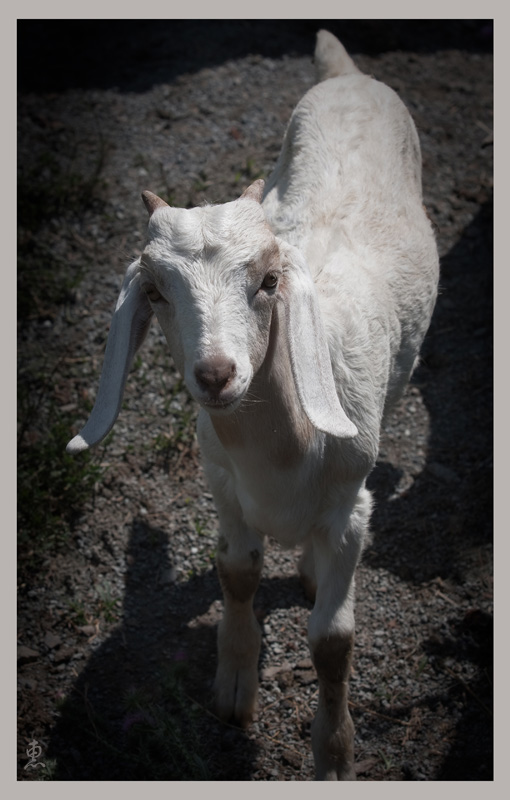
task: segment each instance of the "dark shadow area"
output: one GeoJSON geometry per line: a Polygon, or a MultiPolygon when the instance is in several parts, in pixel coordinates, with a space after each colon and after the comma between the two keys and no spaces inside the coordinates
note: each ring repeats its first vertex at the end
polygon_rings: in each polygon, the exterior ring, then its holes
{"type": "MultiPolygon", "coordinates": [[[[56,760],[55,780],[250,780],[254,765],[254,744],[241,729],[221,723],[212,712],[212,686],[216,665],[216,619],[207,620],[207,612],[221,593],[216,571],[209,571],[182,584],[169,577],[172,573],[168,534],[135,520],[127,552],[128,565],[122,621],[109,638],[98,647],[79,676],[60,710],[59,720],[52,734],[48,757],[56,760]],[[235,761],[230,754],[234,748],[236,753],[235,761]],[[240,738],[244,747],[236,747],[240,738]]],[[[261,582],[255,605],[258,618],[263,622],[264,608],[306,605],[297,577],[293,579],[266,579],[261,582]]]]}
{"type": "Polygon", "coordinates": [[[425,652],[434,655],[444,669],[450,658],[477,665],[480,671],[480,678],[469,683],[453,676],[447,693],[437,701],[445,703],[450,699],[454,703],[462,702],[462,717],[457,726],[456,738],[437,776],[437,780],[453,781],[474,780],[493,780],[493,774],[493,617],[476,607],[460,618],[453,616],[449,621],[449,634],[434,634],[424,645],[425,652]]]}
{"type": "MultiPolygon", "coordinates": [[[[493,307],[493,214],[492,201],[482,207],[459,241],[441,261],[440,293],[430,329],[422,351],[422,362],[412,381],[420,390],[430,418],[430,428],[426,467],[416,478],[412,487],[397,500],[388,500],[399,480],[399,473],[389,464],[379,463],[368,481],[377,502],[372,519],[373,542],[364,557],[365,563],[392,571],[404,580],[418,584],[444,580],[463,588],[469,570],[487,570],[487,591],[491,592],[489,550],[493,535],[493,360],[492,333],[493,307]]],[[[449,691],[434,702],[452,702],[456,697],[463,696],[462,717],[457,726],[456,741],[436,780],[492,780],[493,742],[492,695],[493,635],[492,619],[476,605],[481,599],[471,593],[468,585],[465,589],[473,607],[466,615],[453,605],[446,619],[434,620],[430,639],[424,646],[425,652],[436,655],[435,667],[448,672],[448,657],[455,656],[457,661],[476,664],[483,669],[482,678],[469,686],[452,673],[449,691]]]]}
{"type": "MultiPolygon", "coordinates": [[[[493,635],[493,618],[481,610],[474,609],[461,618],[451,615],[446,623],[421,644],[427,657],[433,657],[436,670],[442,674],[441,688],[437,692],[425,694],[411,704],[396,703],[392,706],[391,713],[395,720],[408,720],[419,719],[422,709],[441,714],[447,707],[455,717],[461,707],[461,715],[456,727],[454,741],[433,779],[439,781],[493,781],[493,718],[492,695],[493,635]],[[447,666],[452,660],[466,664],[475,664],[478,668],[479,678],[468,683],[447,666]],[[449,628],[447,634],[441,633],[445,627],[449,628]]],[[[380,708],[381,718],[371,718],[368,724],[372,741],[384,740],[385,735],[389,735],[392,725],[388,715],[380,708]]],[[[402,780],[418,780],[419,760],[413,759],[402,761],[402,780]]],[[[439,725],[435,737],[439,745],[444,734],[439,725]]],[[[378,713],[378,705],[375,701],[371,707],[373,712],[378,713]]]]}
{"type": "Polygon", "coordinates": [[[373,55],[390,50],[399,50],[425,53],[443,49],[461,49],[470,51],[491,52],[493,44],[492,20],[170,20],[81,20],[18,20],[18,89],[22,92],[48,92],[76,88],[119,89],[125,91],[144,91],[159,83],[172,81],[179,75],[222,63],[227,53],[230,61],[250,55],[278,58],[284,55],[310,55],[313,51],[316,31],[324,27],[338,36],[351,54],[361,53],[373,55]]]}
{"type": "Polygon", "coordinates": [[[398,481],[399,471],[389,464],[379,463],[369,479],[369,487],[374,493],[376,505],[372,519],[374,540],[364,559],[372,566],[397,571],[402,577],[419,582],[439,576],[462,580],[456,569],[459,552],[469,546],[492,542],[493,371],[492,324],[493,294],[492,242],[492,201],[483,206],[455,246],[441,261],[440,292],[430,328],[423,347],[421,362],[411,382],[420,389],[430,420],[426,468],[416,478],[411,488],[396,501],[387,502],[398,481]]]}

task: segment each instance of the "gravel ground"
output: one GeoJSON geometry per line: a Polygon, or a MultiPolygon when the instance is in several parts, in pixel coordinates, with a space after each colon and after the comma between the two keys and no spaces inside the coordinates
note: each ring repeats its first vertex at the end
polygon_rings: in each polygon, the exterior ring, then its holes
{"type": "Polygon", "coordinates": [[[61,497],[44,500],[43,481],[71,468],[58,447],[47,471],[48,431],[59,430],[62,446],[82,425],[94,399],[110,317],[127,262],[142,250],[146,217],[139,193],[147,187],[179,206],[233,200],[255,178],[271,172],[291,110],[313,81],[314,30],[326,26],[341,37],[362,69],[394,87],[412,112],[420,134],[424,166],[424,202],[437,231],[442,268],[441,291],[421,363],[407,392],[382,433],[379,461],[369,481],[376,499],[371,538],[357,576],[357,638],[350,693],[359,780],[492,780],[492,42],[490,26],[480,21],[418,23],[260,22],[68,23],[66,38],[56,22],[27,22],[20,28],[19,123],[19,418],[20,464],[33,463],[20,514],[18,615],[19,780],[313,780],[309,727],[317,700],[317,683],[305,640],[310,607],[296,578],[297,553],[270,546],[255,606],[263,630],[259,716],[246,733],[220,723],[211,712],[211,685],[215,667],[215,629],[223,607],[214,562],[217,520],[201,468],[193,425],[197,412],[175,370],[161,331],[154,324],[133,368],[114,433],[87,465],[102,472],[92,491],[67,503],[70,478],[64,479],[61,497]],[[52,522],[60,533],[41,546],[32,527],[37,506],[55,507],[52,522]],[[35,739],[46,767],[27,769],[27,749],[35,739]],[[105,68],[103,44],[107,39],[109,58],[105,68]]]}

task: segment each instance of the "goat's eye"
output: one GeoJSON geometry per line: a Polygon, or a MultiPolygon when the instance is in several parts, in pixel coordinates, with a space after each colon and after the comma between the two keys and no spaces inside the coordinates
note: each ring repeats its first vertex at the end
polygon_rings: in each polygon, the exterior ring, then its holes
{"type": "Polygon", "coordinates": [[[152,284],[145,284],[143,287],[146,294],[148,298],[151,302],[156,302],[164,299],[158,289],[152,284]]]}
{"type": "Polygon", "coordinates": [[[262,288],[271,289],[275,288],[278,282],[278,276],[276,272],[268,272],[265,276],[262,283],[262,288]]]}

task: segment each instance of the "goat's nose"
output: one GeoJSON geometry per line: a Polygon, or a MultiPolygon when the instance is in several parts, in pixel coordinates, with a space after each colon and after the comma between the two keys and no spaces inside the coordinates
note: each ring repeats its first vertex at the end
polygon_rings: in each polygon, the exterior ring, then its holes
{"type": "Polygon", "coordinates": [[[195,377],[200,388],[207,391],[213,395],[218,396],[222,390],[226,388],[231,380],[236,375],[236,366],[234,361],[223,356],[213,356],[213,357],[196,362],[194,369],[195,377]]]}

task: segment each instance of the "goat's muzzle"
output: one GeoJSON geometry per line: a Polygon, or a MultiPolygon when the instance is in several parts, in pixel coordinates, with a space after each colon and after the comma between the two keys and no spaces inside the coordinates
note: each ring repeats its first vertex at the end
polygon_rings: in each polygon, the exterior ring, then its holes
{"type": "Polygon", "coordinates": [[[198,387],[203,394],[203,404],[207,406],[221,408],[226,406],[236,399],[236,395],[231,392],[232,384],[237,372],[235,361],[224,356],[219,355],[197,361],[194,367],[194,375],[198,387]]]}

